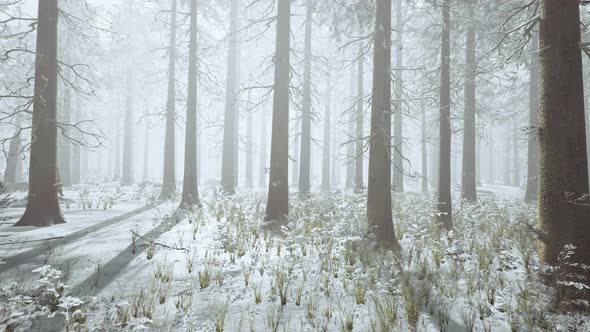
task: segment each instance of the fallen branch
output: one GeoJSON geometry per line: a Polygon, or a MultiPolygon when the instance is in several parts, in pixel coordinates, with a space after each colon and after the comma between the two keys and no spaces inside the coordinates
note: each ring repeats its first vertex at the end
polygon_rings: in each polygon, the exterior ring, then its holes
{"type": "Polygon", "coordinates": [[[148,239],[145,237],[133,231],[129,231],[133,234],[132,235],[137,237],[149,243],[163,247],[169,249],[181,251],[190,251],[186,248],[178,247],[171,246],[161,243],[148,239]]]}

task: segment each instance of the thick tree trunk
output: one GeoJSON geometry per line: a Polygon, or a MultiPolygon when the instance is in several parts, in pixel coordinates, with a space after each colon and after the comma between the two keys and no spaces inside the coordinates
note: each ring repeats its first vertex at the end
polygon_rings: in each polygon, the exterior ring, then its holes
{"type": "Polygon", "coordinates": [[[235,194],[236,182],[236,167],[237,139],[236,134],[237,130],[236,121],[238,97],[238,81],[237,77],[238,61],[237,39],[238,27],[238,4],[237,0],[231,0],[230,17],[230,25],[226,85],[225,110],[223,144],[221,185],[224,192],[229,195],[235,194]]]}
{"type": "Polygon", "coordinates": [[[325,99],[324,127],[323,147],[322,158],[322,180],[321,187],[322,191],[326,192],[330,190],[331,184],[331,135],[330,131],[331,127],[331,82],[330,73],[328,73],[327,88],[325,99]]]}
{"type": "Polygon", "coordinates": [[[372,97],[370,147],[367,211],[368,223],[378,243],[382,246],[398,249],[399,245],[397,241],[393,225],[391,197],[391,79],[390,75],[391,69],[391,0],[377,0],[377,4],[374,43],[373,92],[372,97]]]}
{"type": "Polygon", "coordinates": [[[539,70],[538,47],[539,41],[537,32],[534,32],[531,44],[531,56],[529,68],[530,72],[529,83],[529,99],[528,130],[527,165],[527,180],[525,196],[525,202],[530,203],[536,201],[538,197],[539,149],[538,133],[539,119],[539,70]]]}
{"type": "MultiPolygon", "coordinates": [[[[76,142],[72,145],[71,158],[71,181],[72,185],[80,184],[81,180],[81,162],[80,158],[81,148],[79,141],[80,141],[81,136],[80,132],[75,128],[72,136],[76,142]]],[[[73,124],[80,122],[81,118],[81,111],[82,105],[80,96],[74,100],[76,100],[72,115],[72,120],[73,124]]]]}
{"type": "Polygon", "coordinates": [[[125,115],[124,126],[125,124],[124,132],[123,155],[121,184],[124,186],[132,185],[134,182],[134,167],[133,130],[133,98],[131,95],[131,87],[132,81],[131,74],[129,74],[128,81],[128,88],[127,95],[125,98],[125,115]]]}
{"type": "Polygon", "coordinates": [[[29,187],[27,203],[24,214],[15,226],[49,226],[65,222],[61,213],[57,194],[57,106],[57,69],[58,21],[58,0],[38,0],[38,17],[35,72],[35,90],[33,105],[32,134],[30,150],[29,187]]]}
{"type": "Polygon", "coordinates": [[[392,183],[394,192],[404,192],[404,181],[403,152],[403,89],[403,72],[402,68],[403,64],[403,29],[402,0],[397,0],[396,5],[396,65],[394,85],[394,107],[394,131],[393,148],[392,183]]]}
{"type": "Polygon", "coordinates": [[[291,13],[289,0],[278,0],[278,7],[276,41],[275,66],[273,108],[271,149],[270,176],[268,194],[268,200],[264,219],[268,226],[276,231],[287,222],[289,207],[288,194],[288,168],[289,164],[288,151],[289,129],[289,88],[290,66],[289,62],[290,44],[290,17],[291,13]]]}
{"type": "Polygon", "coordinates": [[[197,55],[197,0],[191,0],[190,13],[189,62],[188,83],[187,102],[186,125],[184,166],[183,187],[182,197],[180,205],[180,209],[189,209],[194,206],[201,206],[198,193],[197,166],[197,157],[196,153],[197,147],[197,55]]]}
{"type": "Polygon", "coordinates": [[[428,174],[428,161],[427,140],[426,117],[426,113],[427,112],[423,111],[421,125],[421,150],[422,172],[421,185],[421,189],[423,193],[429,193],[428,174]]]}
{"type": "Polygon", "coordinates": [[[475,83],[477,67],[475,61],[476,40],[474,23],[473,18],[473,5],[469,1],[468,8],[468,17],[471,18],[467,28],[466,37],[466,59],[464,99],[465,97],[464,126],[463,145],[461,186],[462,199],[471,202],[477,202],[476,183],[476,134],[475,130],[476,106],[476,87],[475,83]]]}
{"type": "MultiPolygon", "coordinates": [[[[539,138],[540,146],[539,191],[539,224],[544,237],[542,243],[541,258],[544,263],[557,264],[559,253],[566,244],[572,244],[578,248],[572,258],[574,262],[590,265],[590,209],[585,202],[578,205],[576,201],[588,193],[588,176],[584,113],[584,95],[580,43],[579,4],[577,0],[541,0],[539,60],[540,64],[540,90],[539,138]]],[[[590,278],[590,271],[586,271],[585,275],[590,278]]]]}
{"type": "Polygon", "coordinates": [[[301,134],[300,166],[299,179],[299,195],[306,196],[310,193],[311,143],[311,64],[312,52],[311,48],[312,30],[312,4],[311,0],[306,0],[306,10],[304,50],[304,71],[303,94],[303,104],[301,122],[302,127],[301,134]]]}
{"type": "Polygon", "coordinates": [[[267,167],[267,117],[263,109],[261,112],[261,123],[260,140],[259,163],[259,187],[264,189],[267,185],[267,171],[266,173],[267,167]]]}
{"type": "Polygon", "coordinates": [[[437,211],[438,220],[446,230],[452,230],[452,210],[451,187],[450,179],[451,175],[450,162],[451,164],[451,135],[450,112],[450,0],[443,0],[442,15],[443,19],[442,26],[442,31],[440,87],[440,133],[439,142],[440,146],[439,153],[439,185],[437,211]]]}
{"type": "Polygon", "coordinates": [[[356,117],[355,150],[354,156],[355,160],[354,186],[356,192],[362,192],[364,189],[363,173],[364,173],[363,167],[364,159],[364,84],[364,57],[362,45],[359,45],[359,52],[357,62],[357,86],[356,117]]]}
{"type": "Polygon", "coordinates": [[[176,190],[176,162],[175,164],[176,148],[175,128],[176,122],[176,80],[175,76],[176,60],[176,20],[177,0],[172,0],[172,5],[170,21],[170,30],[169,52],[167,97],[165,131],[164,152],[163,178],[160,199],[168,199],[172,197],[176,190]]]}

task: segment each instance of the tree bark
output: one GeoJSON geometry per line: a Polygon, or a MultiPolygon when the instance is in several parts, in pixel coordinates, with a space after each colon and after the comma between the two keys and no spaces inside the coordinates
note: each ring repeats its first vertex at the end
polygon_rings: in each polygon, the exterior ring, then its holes
{"type": "Polygon", "coordinates": [[[164,154],[163,177],[162,186],[160,194],[160,199],[168,199],[172,197],[176,191],[176,165],[175,161],[176,151],[176,135],[175,131],[176,121],[176,80],[175,76],[176,60],[176,20],[177,0],[172,0],[172,7],[170,17],[169,48],[168,78],[167,97],[166,114],[165,131],[164,154]]]}
{"type": "MultiPolygon", "coordinates": [[[[299,166],[298,159],[300,155],[299,146],[299,138],[300,136],[298,132],[293,139],[293,163],[291,171],[292,172],[291,177],[292,177],[291,181],[291,185],[294,186],[298,186],[299,180],[299,166]]],[[[299,120],[296,125],[296,127],[299,127],[299,120]]]]}
{"type": "Polygon", "coordinates": [[[527,159],[527,182],[525,196],[525,202],[530,203],[535,202],[538,198],[538,184],[539,162],[539,144],[538,137],[539,115],[539,68],[538,47],[539,41],[537,32],[534,32],[531,44],[531,56],[529,68],[530,72],[529,81],[529,93],[528,136],[527,159]]]}
{"type": "Polygon", "coordinates": [[[287,223],[289,207],[288,194],[288,165],[289,161],[288,154],[289,124],[289,88],[290,66],[289,58],[290,54],[290,19],[291,13],[289,0],[278,0],[278,7],[276,39],[275,68],[274,84],[273,107],[270,176],[268,194],[268,200],[264,219],[268,226],[276,231],[280,230],[280,226],[287,223]]]}
{"type": "Polygon", "coordinates": [[[57,171],[57,81],[58,77],[57,73],[58,17],[58,0],[38,0],[38,19],[36,49],[35,82],[32,123],[32,132],[30,152],[29,181],[29,187],[27,203],[24,214],[14,226],[36,226],[41,227],[64,223],[58,200],[57,171]]]}
{"type": "Polygon", "coordinates": [[[464,95],[465,101],[463,145],[461,186],[462,199],[471,202],[477,202],[476,181],[476,134],[475,129],[476,109],[476,85],[475,83],[477,67],[475,61],[476,40],[473,16],[473,5],[470,1],[468,4],[468,12],[469,22],[466,34],[466,53],[465,86],[464,95]]]}
{"type": "Polygon", "coordinates": [[[450,175],[451,171],[450,167],[451,159],[451,135],[450,112],[450,0],[443,0],[442,15],[443,19],[442,26],[442,31],[440,87],[440,133],[439,142],[440,146],[439,151],[439,186],[437,210],[437,216],[444,229],[448,230],[452,230],[452,207],[450,175]]]}
{"type": "Polygon", "coordinates": [[[395,77],[394,86],[394,104],[395,108],[394,115],[394,128],[393,151],[393,164],[392,183],[394,192],[404,192],[404,188],[403,145],[403,89],[403,72],[402,68],[403,64],[403,29],[402,0],[397,0],[396,5],[396,61],[396,68],[394,72],[395,77]]]}
{"type": "Polygon", "coordinates": [[[64,86],[63,102],[60,117],[59,115],[60,121],[66,125],[59,130],[58,139],[59,144],[58,149],[58,157],[60,177],[62,187],[71,187],[70,148],[70,129],[67,125],[71,124],[71,90],[66,86],[64,86]]]}
{"type": "Polygon", "coordinates": [[[231,0],[230,13],[230,26],[227,68],[225,106],[224,134],[223,139],[222,170],[221,183],[223,191],[229,195],[235,194],[236,182],[236,165],[237,139],[236,135],[237,129],[237,123],[236,119],[237,113],[238,82],[237,78],[238,58],[237,41],[238,25],[238,4],[236,0],[231,0]]]}
{"type": "Polygon", "coordinates": [[[513,176],[512,181],[512,185],[516,187],[520,187],[520,162],[519,149],[517,129],[518,128],[517,119],[513,117],[513,124],[512,128],[513,140],[512,149],[513,147],[512,170],[512,174],[513,176]]]}
{"type": "Polygon", "coordinates": [[[311,48],[312,32],[312,4],[311,0],[306,0],[306,9],[304,51],[304,71],[303,94],[302,122],[300,158],[299,187],[299,194],[303,196],[309,195],[310,191],[311,143],[311,64],[312,52],[311,48]]]}
{"type": "Polygon", "coordinates": [[[190,11],[189,55],[188,89],[187,96],[186,128],[185,143],[184,173],[183,180],[183,189],[180,209],[189,209],[195,206],[201,207],[198,192],[197,167],[197,158],[196,154],[197,146],[197,54],[197,0],[191,0],[190,11]]]}
{"type": "Polygon", "coordinates": [[[354,101],[355,97],[354,97],[356,86],[355,88],[354,77],[355,73],[351,66],[350,79],[350,94],[352,101],[350,108],[348,111],[347,138],[348,142],[346,144],[346,174],[345,189],[350,189],[354,188],[355,174],[355,160],[354,156],[355,152],[355,141],[356,137],[355,130],[356,105],[357,101],[354,101]]]}
{"type": "MultiPolygon", "coordinates": [[[[539,125],[540,158],[539,179],[539,220],[540,228],[544,236],[541,249],[541,258],[544,263],[555,264],[565,244],[572,244],[577,247],[572,261],[590,265],[590,208],[585,204],[576,204],[576,200],[588,193],[588,176],[584,113],[584,99],[581,52],[580,47],[579,1],[573,0],[542,0],[540,11],[540,43],[539,48],[540,78],[540,102],[539,125]]],[[[590,277],[587,270],[584,275],[590,277]]]]}
{"type": "Polygon", "coordinates": [[[381,246],[395,249],[399,248],[393,225],[391,197],[391,71],[391,0],[377,0],[376,18],[374,38],[374,52],[373,85],[371,116],[371,126],[367,212],[368,223],[377,241],[381,246]]]}

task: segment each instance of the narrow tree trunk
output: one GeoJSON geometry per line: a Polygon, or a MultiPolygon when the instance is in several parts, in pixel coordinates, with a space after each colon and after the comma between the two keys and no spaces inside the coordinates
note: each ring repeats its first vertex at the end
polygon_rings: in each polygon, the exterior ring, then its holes
{"type": "Polygon", "coordinates": [[[372,99],[369,173],[367,207],[367,213],[368,223],[378,243],[382,246],[398,249],[399,247],[393,226],[391,195],[391,79],[390,75],[391,65],[391,0],[377,0],[376,21],[375,26],[374,45],[373,92],[372,99]]]}
{"type": "Polygon", "coordinates": [[[403,92],[402,88],[403,84],[403,41],[402,0],[397,0],[396,11],[396,65],[394,87],[394,104],[395,108],[394,113],[394,128],[393,151],[393,164],[392,183],[394,192],[404,192],[404,183],[403,179],[404,175],[403,160],[403,92]]]}
{"type": "Polygon", "coordinates": [[[267,206],[264,219],[268,226],[276,231],[287,222],[289,208],[288,203],[288,167],[289,163],[288,152],[289,126],[289,88],[290,66],[289,62],[290,44],[290,0],[278,0],[278,7],[276,41],[275,66],[273,108],[270,175],[267,206]]]}
{"type": "Polygon", "coordinates": [[[443,19],[442,30],[441,61],[440,104],[440,128],[439,171],[439,186],[437,210],[438,219],[446,230],[452,230],[452,212],[451,185],[450,181],[451,173],[450,165],[451,161],[451,136],[450,113],[450,0],[443,0],[442,15],[443,19]]]}
{"type": "MultiPolygon", "coordinates": [[[[293,140],[293,161],[292,170],[291,178],[292,176],[291,185],[294,186],[298,186],[299,180],[299,164],[298,159],[300,155],[299,146],[299,138],[300,136],[298,132],[294,137],[293,140]]],[[[296,125],[296,128],[299,127],[299,121],[296,125]]]]}
{"type": "Polygon", "coordinates": [[[512,186],[512,180],[511,175],[512,167],[511,163],[512,145],[513,141],[512,130],[508,127],[506,127],[505,130],[506,131],[505,135],[506,141],[505,140],[504,163],[504,185],[508,186],[512,186]]]}
{"type": "Polygon", "coordinates": [[[115,143],[114,152],[114,163],[113,168],[114,166],[113,177],[113,181],[119,181],[121,178],[121,136],[120,131],[119,132],[120,126],[117,120],[117,122],[116,126],[119,127],[115,131],[114,136],[115,134],[115,140],[114,145],[115,143]]]}
{"type": "MultiPolygon", "coordinates": [[[[356,139],[355,132],[355,106],[357,102],[353,101],[350,108],[348,112],[348,123],[347,134],[346,155],[346,174],[345,189],[351,189],[354,187],[355,167],[355,161],[354,156],[355,150],[354,139],[356,139]]],[[[354,75],[355,73],[353,69],[351,69],[350,86],[350,95],[352,100],[355,93],[354,75]]]]}
{"type": "Polygon", "coordinates": [[[476,87],[475,83],[477,67],[475,61],[476,40],[474,23],[473,18],[473,5],[470,1],[468,4],[468,16],[470,21],[467,28],[466,37],[466,54],[465,85],[464,96],[465,100],[464,123],[463,148],[462,163],[462,176],[461,185],[462,199],[471,202],[477,202],[476,183],[476,140],[475,123],[476,113],[475,109],[476,105],[476,87]]]}
{"type": "Polygon", "coordinates": [[[302,122],[301,139],[301,148],[299,180],[299,194],[305,196],[309,194],[310,190],[311,144],[311,64],[312,52],[311,48],[312,30],[312,4],[311,0],[306,0],[306,10],[304,52],[304,71],[303,94],[302,122]]]}
{"type": "Polygon", "coordinates": [[[4,173],[3,184],[9,186],[16,184],[19,180],[17,177],[20,157],[21,143],[21,120],[20,113],[16,113],[14,121],[15,130],[13,136],[10,140],[9,146],[9,150],[7,156],[5,172],[4,173]]]}
{"type": "Polygon", "coordinates": [[[354,156],[355,160],[355,173],[354,180],[356,192],[362,192],[364,189],[363,173],[364,173],[363,167],[364,159],[364,84],[364,57],[362,45],[359,45],[359,52],[357,62],[357,85],[356,118],[355,152],[354,156]]]}
{"type": "Polygon", "coordinates": [[[266,177],[267,177],[267,144],[267,117],[263,109],[261,112],[261,121],[260,140],[259,163],[259,188],[265,188],[267,185],[266,177]]]}
{"type": "Polygon", "coordinates": [[[517,128],[518,126],[516,118],[513,118],[513,125],[512,129],[513,133],[513,159],[512,157],[513,179],[512,184],[516,187],[520,187],[520,165],[519,146],[517,128]]]}
{"type": "Polygon", "coordinates": [[[488,175],[489,177],[489,183],[491,184],[495,184],[495,165],[496,157],[494,143],[495,135],[494,137],[494,132],[493,128],[490,128],[489,147],[488,161],[489,169],[488,175]]]}
{"type": "Polygon", "coordinates": [[[26,208],[23,217],[14,225],[19,226],[49,226],[65,222],[61,213],[57,194],[57,122],[57,69],[58,21],[58,0],[38,0],[38,13],[35,76],[32,124],[32,136],[30,149],[29,188],[26,208]]]}
{"type": "MultiPolygon", "coordinates": [[[[81,180],[81,164],[80,155],[81,147],[79,142],[81,137],[79,130],[75,129],[72,135],[76,142],[72,145],[71,162],[71,181],[72,185],[80,184],[81,180]]],[[[80,119],[82,105],[80,97],[77,97],[73,111],[72,118],[73,124],[80,122],[81,118],[80,119]]]]}
{"type": "Polygon", "coordinates": [[[163,178],[160,199],[168,199],[172,197],[176,190],[176,165],[175,161],[176,153],[176,140],[175,136],[176,116],[176,80],[175,76],[176,60],[176,20],[177,0],[172,0],[172,6],[170,20],[170,37],[168,54],[169,58],[168,69],[168,83],[167,94],[166,117],[165,130],[164,153],[163,178]]]}
{"type": "Polygon", "coordinates": [[[61,116],[59,116],[61,122],[65,124],[62,128],[58,130],[58,140],[61,144],[58,148],[58,157],[61,183],[62,187],[71,187],[70,150],[70,129],[68,126],[71,122],[71,91],[69,87],[64,86],[63,102],[61,116]]]}
{"type": "Polygon", "coordinates": [[[531,50],[529,86],[528,142],[527,153],[527,183],[525,195],[525,202],[530,203],[536,201],[538,197],[539,153],[538,128],[539,124],[539,68],[538,47],[539,41],[537,32],[534,32],[531,44],[531,50]]]}
{"type": "Polygon", "coordinates": [[[422,169],[421,188],[423,193],[428,193],[429,189],[428,178],[428,164],[427,157],[428,153],[427,148],[427,140],[426,117],[426,113],[424,110],[422,115],[421,132],[421,147],[422,169]]]}
{"type": "Polygon", "coordinates": [[[253,123],[252,114],[249,110],[247,117],[247,122],[246,153],[246,166],[245,175],[246,185],[249,189],[253,187],[253,123]]]}
{"type": "Polygon", "coordinates": [[[476,134],[476,155],[475,153],[476,161],[476,186],[481,186],[482,182],[481,171],[481,135],[476,134]]]}
{"type": "MultiPolygon", "coordinates": [[[[338,148],[339,148],[338,143],[338,139],[339,139],[337,130],[331,130],[331,137],[332,141],[331,146],[332,146],[331,151],[331,172],[330,170],[331,176],[331,186],[334,187],[339,186],[339,181],[338,148]]],[[[336,122],[336,118],[334,115],[334,122],[336,122]]]]}
{"type": "Polygon", "coordinates": [[[224,192],[229,195],[235,194],[236,181],[237,181],[235,169],[236,163],[235,159],[237,151],[237,139],[236,135],[237,129],[236,122],[236,118],[238,87],[237,73],[238,63],[237,45],[238,21],[238,4],[237,0],[231,0],[230,13],[230,26],[227,68],[225,106],[224,130],[223,141],[222,166],[221,186],[224,192]]]}
{"type": "Polygon", "coordinates": [[[134,167],[133,132],[133,100],[131,94],[131,89],[132,81],[131,74],[128,75],[128,86],[127,94],[125,98],[125,120],[123,151],[123,159],[121,183],[124,186],[132,185],[134,182],[134,167]]]}
{"type": "MultiPolygon", "coordinates": [[[[576,205],[576,201],[589,192],[584,113],[584,97],[581,52],[580,47],[579,0],[542,0],[540,10],[540,43],[539,47],[540,73],[540,103],[539,126],[540,151],[539,186],[539,224],[544,237],[542,243],[541,258],[544,263],[555,264],[558,260],[559,253],[565,244],[572,244],[577,247],[572,261],[590,266],[590,209],[585,203],[576,205]]],[[[584,275],[590,278],[590,271],[584,271],[584,275]]]]}
{"type": "Polygon", "coordinates": [[[198,194],[197,165],[197,158],[196,154],[197,146],[197,54],[197,0],[191,0],[190,13],[189,62],[188,83],[187,102],[186,125],[183,188],[182,197],[180,205],[180,209],[188,209],[194,206],[201,206],[198,194]]]}
{"type": "Polygon", "coordinates": [[[148,175],[149,167],[148,168],[149,160],[149,125],[147,122],[145,125],[145,140],[144,145],[143,176],[143,182],[147,182],[149,178],[149,173],[148,175]]]}
{"type": "Polygon", "coordinates": [[[326,192],[330,190],[331,184],[331,135],[330,131],[331,127],[331,82],[330,73],[328,73],[327,88],[325,100],[324,127],[323,147],[322,162],[322,183],[321,185],[322,191],[326,192]]]}

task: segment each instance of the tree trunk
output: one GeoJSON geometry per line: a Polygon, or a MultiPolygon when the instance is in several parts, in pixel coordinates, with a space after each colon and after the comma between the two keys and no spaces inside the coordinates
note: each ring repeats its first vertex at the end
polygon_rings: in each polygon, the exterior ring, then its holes
{"type": "Polygon", "coordinates": [[[259,163],[259,187],[264,189],[267,185],[266,176],[267,178],[267,158],[266,160],[267,152],[267,117],[263,109],[261,112],[261,123],[260,140],[259,163]]]}
{"type": "Polygon", "coordinates": [[[462,163],[462,176],[461,185],[462,199],[471,202],[477,202],[476,183],[476,134],[475,130],[476,106],[476,87],[475,83],[477,67],[475,61],[476,40],[474,23],[473,18],[473,5],[470,1],[468,4],[468,16],[470,21],[467,28],[466,37],[466,56],[465,85],[464,96],[465,100],[464,123],[463,148],[462,163]]]}
{"type": "MultiPolygon", "coordinates": [[[[356,137],[354,133],[355,131],[355,106],[357,102],[353,101],[350,108],[348,112],[347,136],[346,151],[346,174],[345,189],[351,189],[354,187],[355,165],[355,161],[354,157],[355,149],[354,140],[356,137]]],[[[352,100],[355,92],[354,75],[355,73],[351,66],[350,79],[350,96],[352,100]]]]}
{"type": "MultiPolygon", "coordinates": [[[[71,158],[71,181],[72,185],[80,184],[81,180],[81,166],[80,155],[81,147],[79,142],[81,138],[80,132],[75,128],[72,134],[73,137],[76,142],[72,145],[71,158]]],[[[75,106],[73,110],[72,117],[73,124],[80,122],[81,118],[81,111],[82,105],[80,96],[75,99],[76,101],[75,106]]]]}
{"type": "Polygon", "coordinates": [[[427,158],[428,160],[427,154],[428,156],[427,147],[427,140],[426,117],[426,113],[423,107],[422,108],[423,110],[421,128],[421,147],[422,169],[421,188],[423,193],[429,193],[428,174],[428,163],[427,158]]]}
{"type": "Polygon", "coordinates": [[[437,210],[438,219],[445,230],[452,230],[452,208],[450,175],[451,151],[451,135],[450,112],[450,0],[443,0],[442,15],[443,19],[442,30],[441,60],[440,103],[440,133],[439,142],[440,146],[439,153],[439,186],[437,210]]]}
{"type": "Polygon", "coordinates": [[[20,179],[17,178],[18,173],[19,161],[21,158],[20,154],[21,146],[21,140],[20,136],[21,126],[21,118],[20,113],[16,113],[14,121],[15,131],[12,138],[10,140],[8,153],[6,157],[7,158],[3,181],[4,185],[8,185],[8,186],[16,184],[20,179]]]}
{"type": "Polygon", "coordinates": [[[512,129],[513,133],[513,159],[512,157],[513,179],[512,184],[516,187],[520,187],[520,163],[518,138],[517,129],[518,126],[516,118],[513,118],[513,125],[512,129]]]}
{"type": "Polygon", "coordinates": [[[530,70],[529,87],[529,113],[527,159],[527,182],[525,196],[525,202],[530,203],[536,201],[538,197],[539,149],[538,135],[539,117],[539,68],[538,47],[539,41],[537,32],[534,32],[531,45],[531,56],[529,70],[530,70]]]}
{"type": "Polygon", "coordinates": [[[364,159],[364,84],[364,57],[362,45],[359,45],[359,52],[357,62],[357,86],[356,117],[355,154],[354,152],[355,164],[355,173],[354,177],[355,189],[356,192],[362,192],[364,189],[363,173],[364,173],[363,167],[364,159]]]}
{"type": "Polygon", "coordinates": [[[326,192],[330,190],[331,184],[331,135],[330,131],[331,127],[331,82],[330,73],[328,73],[327,88],[325,99],[324,127],[323,147],[322,160],[322,180],[321,187],[322,191],[326,192]]]}
{"type": "Polygon", "coordinates": [[[249,189],[253,187],[253,123],[252,114],[249,110],[247,117],[247,134],[246,141],[247,139],[246,146],[246,166],[245,175],[246,185],[249,189]]]}
{"type": "Polygon", "coordinates": [[[149,171],[148,163],[149,165],[149,125],[147,122],[145,125],[145,136],[144,149],[143,178],[143,182],[147,182],[149,178],[148,169],[149,171]]]}
{"type": "Polygon", "coordinates": [[[512,145],[513,142],[512,131],[509,127],[506,127],[505,130],[506,131],[505,135],[506,141],[505,140],[504,163],[504,185],[509,186],[513,185],[512,184],[511,171],[512,167],[511,163],[512,145]]]}
{"type": "Polygon", "coordinates": [[[129,73],[128,80],[128,88],[127,95],[125,98],[125,120],[123,151],[123,158],[122,171],[121,184],[124,186],[132,185],[134,182],[134,178],[133,137],[133,98],[131,94],[132,77],[129,73]]]}
{"type": "Polygon", "coordinates": [[[57,185],[57,106],[57,58],[58,32],[58,0],[39,0],[38,5],[38,20],[36,50],[35,81],[32,122],[32,134],[30,150],[29,185],[27,204],[24,214],[14,226],[36,226],[41,227],[64,223],[58,200],[57,185]]]}
{"type": "Polygon", "coordinates": [[[164,154],[163,177],[162,186],[160,195],[160,199],[167,199],[172,198],[176,190],[176,162],[175,164],[176,148],[175,128],[176,122],[176,80],[175,76],[176,60],[176,20],[177,0],[172,0],[172,5],[170,21],[170,30],[169,52],[167,97],[165,131],[164,154]]]}
{"type": "Polygon", "coordinates": [[[481,186],[482,182],[481,173],[481,135],[476,134],[476,149],[475,153],[476,163],[476,186],[481,186]]]}
{"type": "Polygon", "coordinates": [[[377,4],[374,43],[373,92],[372,97],[370,147],[367,211],[368,223],[378,242],[381,246],[398,249],[399,247],[393,226],[391,197],[391,79],[390,75],[391,69],[391,0],[377,0],[377,4]]]}
{"type": "MultiPolygon", "coordinates": [[[[276,39],[275,67],[273,105],[270,175],[268,198],[264,220],[272,229],[276,231],[287,222],[289,206],[288,195],[288,168],[289,164],[288,151],[289,127],[289,88],[290,66],[289,62],[290,44],[290,0],[278,0],[278,7],[276,39]]],[[[307,179],[309,185],[309,171],[307,179]]],[[[304,171],[302,166],[302,176],[304,171]]]]}
{"type": "Polygon", "coordinates": [[[185,145],[184,170],[182,199],[180,205],[180,209],[189,209],[194,206],[201,206],[198,194],[197,165],[197,158],[196,154],[197,146],[197,54],[197,0],[191,0],[190,13],[189,61],[188,83],[187,102],[186,124],[185,145]]]}
{"type": "Polygon", "coordinates": [[[489,156],[488,160],[489,170],[488,174],[489,178],[489,183],[493,185],[494,183],[495,185],[495,165],[496,157],[495,159],[496,153],[495,155],[494,139],[495,137],[493,128],[490,128],[489,149],[489,156]]]}
{"type": "Polygon", "coordinates": [[[64,89],[63,102],[61,116],[59,116],[61,122],[65,124],[62,128],[58,130],[58,142],[60,142],[58,149],[58,156],[60,175],[61,183],[62,187],[71,187],[70,150],[70,129],[68,126],[71,122],[71,89],[64,85],[64,89]]]}
{"type": "Polygon", "coordinates": [[[114,163],[113,168],[114,166],[113,177],[113,181],[119,181],[121,177],[121,144],[120,140],[121,136],[119,129],[121,128],[117,120],[116,128],[117,127],[114,134],[115,136],[115,140],[114,145],[115,143],[114,152],[114,163]]]}
{"type": "MultiPolygon", "coordinates": [[[[299,180],[299,166],[298,159],[300,155],[299,146],[299,138],[300,136],[298,132],[293,139],[293,161],[292,170],[291,178],[292,176],[291,185],[294,186],[298,186],[299,180]]],[[[296,125],[296,128],[299,127],[299,120],[296,125]]]]}
{"type": "Polygon", "coordinates": [[[225,113],[223,143],[222,168],[221,184],[224,192],[229,195],[235,194],[236,182],[237,181],[235,169],[236,163],[235,159],[237,151],[237,139],[236,135],[237,129],[236,125],[238,88],[237,70],[239,61],[237,46],[238,42],[237,38],[238,28],[238,4],[236,0],[231,0],[230,17],[230,26],[227,68],[225,106],[225,113]]]}
{"type": "Polygon", "coordinates": [[[396,64],[394,87],[394,104],[395,108],[394,115],[394,128],[393,151],[393,164],[392,183],[394,192],[404,192],[404,188],[403,147],[403,89],[403,72],[402,68],[403,64],[403,41],[402,0],[397,0],[396,5],[396,64]]]}
{"type": "Polygon", "coordinates": [[[311,48],[312,30],[312,4],[311,0],[306,0],[305,38],[304,55],[304,71],[303,94],[302,122],[301,139],[301,147],[299,183],[299,194],[306,197],[310,192],[311,143],[311,64],[312,52],[311,48]]]}
{"type": "MultiPolygon", "coordinates": [[[[588,193],[588,176],[584,113],[584,97],[581,54],[580,45],[579,2],[574,0],[541,0],[539,60],[540,64],[540,102],[539,125],[540,154],[539,183],[539,224],[544,237],[541,250],[541,258],[544,263],[555,264],[565,244],[572,244],[578,248],[572,258],[573,262],[590,265],[590,208],[585,204],[576,204],[576,201],[588,193]]],[[[585,271],[586,277],[590,277],[590,271],[585,271]]]]}

